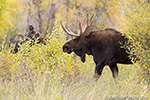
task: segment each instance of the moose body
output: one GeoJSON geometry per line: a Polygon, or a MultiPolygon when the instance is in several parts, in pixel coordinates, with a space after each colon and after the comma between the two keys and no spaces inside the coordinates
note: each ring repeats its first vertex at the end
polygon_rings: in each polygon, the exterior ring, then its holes
{"type": "Polygon", "coordinates": [[[27,41],[31,41],[30,44],[30,46],[34,45],[36,40],[37,40],[37,44],[42,43],[45,45],[46,45],[46,41],[47,37],[46,37],[42,34],[38,32],[35,31],[33,26],[31,24],[28,28],[29,30],[27,34],[23,35],[20,34],[15,37],[10,39],[9,42],[9,48],[11,44],[14,44],[15,48],[14,46],[14,50],[10,50],[12,51],[10,52],[17,53],[20,46],[21,45],[27,41]]]}
{"type": "Polygon", "coordinates": [[[24,40],[24,36],[20,34],[15,37],[10,39],[9,42],[9,47],[11,47],[11,44],[15,44],[14,50],[11,50],[11,52],[16,53],[18,52],[18,48],[20,47],[20,44],[22,44],[24,40]]]}
{"type": "Polygon", "coordinates": [[[74,34],[71,30],[67,28],[61,23],[63,30],[67,33],[75,37],[68,41],[63,45],[63,51],[68,53],[69,55],[72,51],[73,52],[79,56],[81,57],[82,62],[85,62],[86,58],[86,54],[91,55],[93,55],[93,58],[96,65],[95,72],[95,77],[98,79],[100,76],[102,72],[105,65],[108,65],[110,68],[112,72],[113,77],[116,78],[118,75],[118,70],[117,63],[126,64],[132,64],[131,60],[129,56],[130,54],[125,51],[127,51],[129,50],[125,47],[122,46],[127,45],[126,43],[128,43],[128,38],[123,34],[113,29],[108,28],[108,29],[103,30],[95,31],[92,30],[94,26],[93,24],[94,18],[92,17],[89,21],[87,17],[87,25],[84,25],[84,28],[82,28],[80,23],[79,22],[80,27],[80,31],[78,34],[74,34]]]}

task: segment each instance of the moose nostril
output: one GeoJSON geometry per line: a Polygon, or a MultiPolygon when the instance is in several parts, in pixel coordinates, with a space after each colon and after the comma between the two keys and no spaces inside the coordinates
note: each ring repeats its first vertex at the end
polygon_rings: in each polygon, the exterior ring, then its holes
{"type": "Polygon", "coordinates": [[[63,51],[65,52],[69,50],[69,47],[67,46],[63,46],[63,51]]]}

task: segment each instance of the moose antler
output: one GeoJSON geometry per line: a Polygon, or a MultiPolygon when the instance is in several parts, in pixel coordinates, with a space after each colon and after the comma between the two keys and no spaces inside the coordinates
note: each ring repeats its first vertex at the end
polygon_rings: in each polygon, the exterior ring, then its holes
{"type": "Polygon", "coordinates": [[[80,35],[84,36],[88,36],[89,35],[91,31],[93,31],[95,19],[96,19],[96,15],[92,15],[92,16],[89,20],[88,15],[87,13],[87,21],[83,26],[82,28],[81,22],[79,22],[79,26],[80,30],[77,34],[73,33],[70,29],[61,22],[61,25],[63,29],[68,35],[75,36],[82,36],[80,35]]]}
{"type": "Polygon", "coordinates": [[[96,18],[96,15],[92,15],[92,16],[89,21],[88,15],[87,13],[87,22],[82,26],[84,27],[79,30],[81,31],[83,32],[79,35],[83,35],[88,36],[89,35],[91,31],[93,31],[94,26],[96,18]],[[81,29],[82,29],[83,30],[81,30],[81,29]]]}
{"type": "Polygon", "coordinates": [[[75,36],[80,36],[78,34],[74,34],[67,26],[65,28],[65,26],[61,21],[61,25],[63,29],[68,35],[75,36]]]}

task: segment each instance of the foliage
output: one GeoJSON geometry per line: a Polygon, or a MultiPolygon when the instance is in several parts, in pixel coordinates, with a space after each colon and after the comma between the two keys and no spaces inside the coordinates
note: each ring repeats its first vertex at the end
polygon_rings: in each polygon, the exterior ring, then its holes
{"type": "MultiPolygon", "coordinates": [[[[139,59],[138,66],[140,66],[140,68],[139,69],[141,74],[139,75],[145,80],[142,82],[146,82],[145,81],[149,83],[150,81],[150,11],[149,13],[150,5],[148,3],[144,2],[140,3],[136,2],[135,3],[134,5],[128,5],[130,6],[130,10],[126,9],[125,12],[127,21],[126,23],[128,27],[129,31],[128,31],[129,33],[128,34],[132,37],[134,44],[134,46],[137,48],[131,52],[133,53],[136,53],[137,59],[139,59]]],[[[126,8],[128,7],[126,6],[125,6],[126,8]]],[[[142,81],[141,79],[140,81],[142,81]]]]}
{"type": "Polygon", "coordinates": [[[141,99],[150,99],[150,91],[149,87],[150,77],[150,30],[150,13],[149,15],[150,4],[145,2],[148,0],[79,0],[33,0],[0,0],[0,47],[1,45],[0,54],[0,99],[5,100],[18,100],[23,99],[28,100],[32,99],[39,100],[43,99],[48,100],[101,100],[114,98],[141,99]],[[113,80],[110,69],[106,66],[102,75],[98,82],[93,81],[94,69],[95,65],[91,56],[86,56],[86,62],[83,64],[78,56],[74,55],[73,53],[69,55],[62,52],[62,46],[66,40],[66,36],[60,27],[59,20],[66,21],[74,32],[77,28],[75,19],[83,21],[84,17],[87,13],[91,14],[97,13],[98,18],[96,23],[99,29],[102,29],[110,27],[119,30],[123,30],[132,40],[136,49],[132,49],[132,53],[135,53],[139,59],[134,65],[119,65],[119,77],[117,80],[113,80]],[[11,49],[6,46],[8,40],[12,37],[18,34],[25,34],[27,30],[26,31],[27,24],[32,24],[38,32],[41,18],[42,33],[48,32],[47,37],[50,39],[46,41],[46,45],[41,44],[37,44],[29,48],[29,41],[21,45],[19,52],[15,54],[10,53],[11,49]],[[55,12],[54,20],[53,21],[51,15],[54,10],[55,12]],[[54,24],[51,33],[49,28],[54,24]],[[39,2],[39,5],[35,5],[35,2],[39,2]],[[55,6],[52,11],[52,5],[56,5],[55,6]],[[55,24],[50,22],[53,22],[55,19],[55,24]]]}
{"type": "Polygon", "coordinates": [[[16,30],[15,32],[13,31],[17,28],[14,26],[16,23],[15,21],[17,20],[13,20],[16,18],[17,11],[16,13],[17,9],[19,13],[19,9],[16,8],[20,7],[20,8],[22,7],[20,3],[16,0],[1,0],[0,3],[0,44],[2,41],[2,37],[5,35],[6,31],[8,35],[12,34],[12,33],[16,34],[16,30]],[[8,32],[11,31],[10,33],[8,32]]]}

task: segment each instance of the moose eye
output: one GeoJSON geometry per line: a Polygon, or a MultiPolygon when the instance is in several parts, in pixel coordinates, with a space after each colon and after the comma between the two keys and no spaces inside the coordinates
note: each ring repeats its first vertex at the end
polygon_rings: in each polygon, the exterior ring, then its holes
{"type": "Polygon", "coordinates": [[[80,40],[78,38],[73,40],[76,42],[76,43],[80,40]]]}

